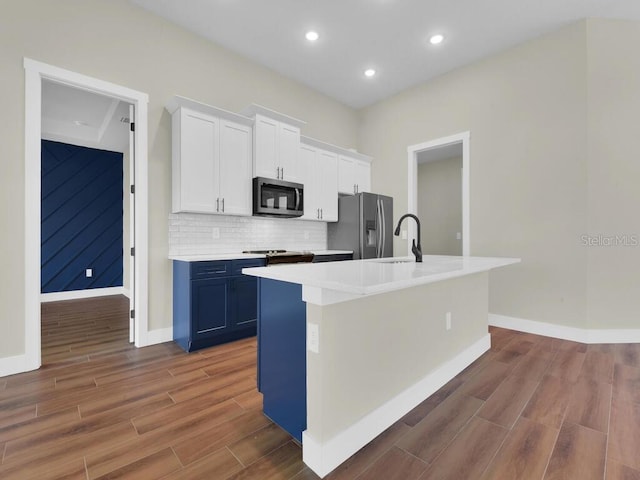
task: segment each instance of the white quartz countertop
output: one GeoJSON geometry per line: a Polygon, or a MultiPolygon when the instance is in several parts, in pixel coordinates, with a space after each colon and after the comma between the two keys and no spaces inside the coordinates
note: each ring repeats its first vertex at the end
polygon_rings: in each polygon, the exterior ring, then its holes
{"type": "Polygon", "coordinates": [[[401,257],[321,263],[290,264],[265,267],[247,268],[243,269],[243,273],[248,275],[293,283],[357,295],[372,295],[440,281],[485,271],[521,262],[519,258],[443,256],[423,255],[423,263],[416,263],[414,257],[401,257]]]}
{"type": "Polygon", "coordinates": [[[225,260],[244,259],[265,258],[265,254],[254,254],[232,253],[223,253],[223,254],[183,255],[169,255],[169,260],[174,260],[188,262],[208,261],[225,260]]]}
{"type": "MultiPolygon", "coordinates": [[[[180,255],[169,255],[168,259],[173,260],[189,262],[205,261],[226,260],[242,259],[263,258],[267,257],[263,254],[244,254],[240,252],[229,252],[231,253],[213,254],[202,254],[180,255]]],[[[318,256],[344,254],[349,254],[353,253],[352,251],[342,250],[303,250],[305,251],[309,251],[318,256]]]]}

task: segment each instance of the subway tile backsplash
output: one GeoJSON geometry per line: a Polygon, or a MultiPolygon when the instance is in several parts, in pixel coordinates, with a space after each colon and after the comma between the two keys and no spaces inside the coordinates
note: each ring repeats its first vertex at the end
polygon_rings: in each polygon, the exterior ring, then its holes
{"type": "Polygon", "coordinates": [[[193,214],[180,213],[169,215],[169,255],[184,255],[230,253],[240,252],[246,250],[278,249],[295,250],[323,250],[327,248],[327,225],[323,222],[262,217],[240,217],[217,215],[193,214]]]}

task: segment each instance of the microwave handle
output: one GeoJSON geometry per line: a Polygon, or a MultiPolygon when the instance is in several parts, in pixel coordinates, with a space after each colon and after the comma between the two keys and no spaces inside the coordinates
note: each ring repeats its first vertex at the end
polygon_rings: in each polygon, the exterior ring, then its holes
{"type": "Polygon", "coordinates": [[[296,198],[296,210],[300,210],[300,190],[299,188],[295,188],[296,198]]]}

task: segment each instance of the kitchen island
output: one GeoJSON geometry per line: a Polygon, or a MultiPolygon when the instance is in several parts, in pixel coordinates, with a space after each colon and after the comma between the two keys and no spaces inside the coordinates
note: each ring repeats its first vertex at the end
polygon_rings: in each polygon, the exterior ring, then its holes
{"type": "Polygon", "coordinates": [[[429,396],[490,348],[488,329],[488,270],[520,262],[512,258],[424,256],[422,263],[415,263],[413,258],[389,258],[318,264],[302,264],[244,269],[243,273],[258,277],[258,387],[263,394],[265,414],[303,443],[303,461],[317,474],[323,477],[429,396]]]}

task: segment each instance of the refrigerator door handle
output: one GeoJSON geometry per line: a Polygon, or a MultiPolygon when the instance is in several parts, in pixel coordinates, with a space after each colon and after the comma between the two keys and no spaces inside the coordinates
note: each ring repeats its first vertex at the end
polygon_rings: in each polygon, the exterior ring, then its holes
{"type": "Polygon", "coordinates": [[[380,257],[383,257],[384,255],[386,245],[386,216],[382,199],[379,199],[381,211],[381,237],[382,241],[381,242],[381,253],[380,257]]]}
{"type": "Polygon", "coordinates": [[[376,254],[377,258],[381,258],[383,253],[382,245],[383,239],[382,233],[383,225],[383,213],[381,201],[378,197],[377,202],[377,223],[378,221],[377,230],[377,237],[376,254]]]}

